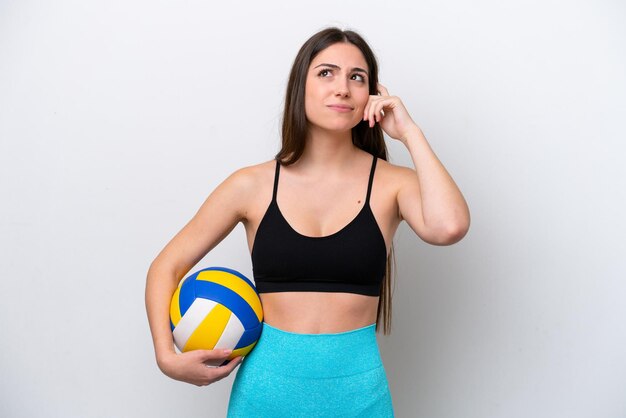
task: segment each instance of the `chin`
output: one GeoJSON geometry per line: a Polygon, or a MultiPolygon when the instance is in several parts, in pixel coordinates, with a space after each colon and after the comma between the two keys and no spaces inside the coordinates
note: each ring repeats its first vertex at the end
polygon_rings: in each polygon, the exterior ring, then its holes
{"type": "Polygon", "coordinates": [[[315,124],[311,124],[311,126],[320,130],[328,131],[332,132],[341,133],[351,130],[358,125],[358,120],[356,123],[352,122],[342,121],[341,123],[337,123],[315,124]]]}

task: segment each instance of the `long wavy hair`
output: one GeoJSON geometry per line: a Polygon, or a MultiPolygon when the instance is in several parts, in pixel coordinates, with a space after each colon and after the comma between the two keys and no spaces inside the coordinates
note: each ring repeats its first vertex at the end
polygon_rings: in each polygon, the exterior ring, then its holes
{"type": "MultiPolygon", "coordinates": [[[[275,157],[282,165],[291,165],[299,159],[304,151],[308,127],[308,123],[305,111],[305,91],[307,74],[312,60],[324,49],[334,44],[342,42],[349,43],[355,46],[362,52],[369,70],[369,94],[374,95],[378,94],[377,86],[378,82],[378,67],[375,55],[364,39],[357,32],[330,27],[315,34],[302,45],[293,63],[289,77],[286,91],[284,112],[282,122],[282,147],[275,157]]],[[[373,128],[369,127],[368,121],[360,121],[352,130],[352,141],[354,145],[363,150],[382,159],[387,160],[387,150],[381,127],[377,123],[373,128]]],[[[377,314],[376,331],[378,331],[382,322],[384,334],[390,334],[391,330],[392,306],[392,288],[391,284],[395,265],[393,246],[387,259],[386,272],[382,282],[377,314]]]]}

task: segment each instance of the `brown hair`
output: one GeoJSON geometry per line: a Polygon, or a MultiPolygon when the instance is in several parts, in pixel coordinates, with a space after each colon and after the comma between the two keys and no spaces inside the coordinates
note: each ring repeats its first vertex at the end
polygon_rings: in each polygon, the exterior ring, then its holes
{"type": "MultiPolygon", "coordinates": [[[[282,125],[282,147],[275,157],[282,165],[290,165],[297,161],[304,151],[308,126],[305,110],[305,90],[307,74],[310,65],[315,56],[327,47],[340,42],[345,42],[354,45],[362,52],[369,70],[369,94],[374,95],[378,94],[377,86],[378,82],[378,67],[375,55],[364,39],[357,32],[330,27],[315,34],[302,45],[293,63],[287,85],[282,125]]],[[[354,145],[363,150],[382,159],[387,160],[387,151],[381,127],[378,123],[371,129],[367,121],[362,121],[352,128],[352,141],[354,145]]],[[[377,332],[382,321],[384,334],[390,334],[391,330],[392,302],[391,285],[394,259],[393,244],[387,260],[386,274],[382,283],[377,315],[376,330],[377,332]]]]}

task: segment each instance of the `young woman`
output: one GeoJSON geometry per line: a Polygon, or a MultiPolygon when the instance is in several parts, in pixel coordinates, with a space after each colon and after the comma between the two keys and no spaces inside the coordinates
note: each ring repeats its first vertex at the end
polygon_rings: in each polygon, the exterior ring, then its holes
{"type": "Polygon", "coordinates": [[[188,224],[165,247],[151,265],[147,277],[146,304],[158,365],[171,378],[205,386],[228,376],[243,359],[239,357],[220,367],[205,367],[220,364],[229,356],[222,349],[175,354],[168,318],[169,301],[179,281],[241,221],[245,227],[255,282],[263,305],[264,317],[262,336],[237,373],[229,402],[229,417],[358,416],[393,417],[391,397],[375,334],[381,321],[386,334],[390,332],[391,310],[390,264],[393,235],[403,219],[421,239],[434,245],[450,245],[462,239],[469,227],[469,211],[462,194],[397,96],[392,96],[378,81],[377,61],[369,46],[356,32],[330,28],[313,35],[300,50],[294,62],[288,82],[282,130],[282,148],[273,160],[236,171],[214,190],[188,224]],[[415,170],[388,163],[383,131],[406,146],[415,166],[415,170]]]}

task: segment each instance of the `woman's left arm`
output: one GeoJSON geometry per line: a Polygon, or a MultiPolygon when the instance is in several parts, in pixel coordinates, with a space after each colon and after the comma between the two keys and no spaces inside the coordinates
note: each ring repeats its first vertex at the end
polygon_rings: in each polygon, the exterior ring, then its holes
{"type": "Polygon", "coordinates": [[[371,96],[364,112],[364,120],[368,120],[372,127],[376,121],[380,123],[381,127],[389,136],[402,142],[407,147],[416,170],[406,170],[400,181],[397,197],[397,201],[400,219],[406,220],[409,225],[424,241],[436,245],[451,245],[462,239],[469,229],[470,217],[468,206],[461,192],[443,165],[432,150],[421,130],[411,118],[398,96],[389,96],[387,89],[379,83],[380,95],[371,96]]]}

